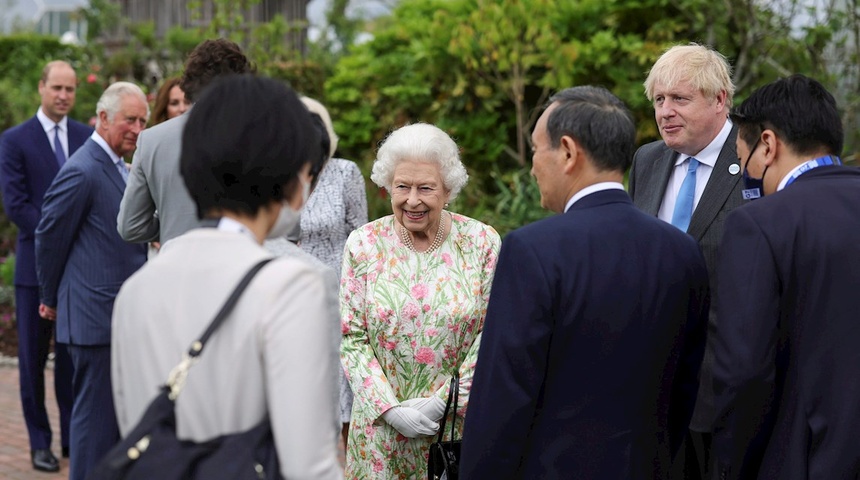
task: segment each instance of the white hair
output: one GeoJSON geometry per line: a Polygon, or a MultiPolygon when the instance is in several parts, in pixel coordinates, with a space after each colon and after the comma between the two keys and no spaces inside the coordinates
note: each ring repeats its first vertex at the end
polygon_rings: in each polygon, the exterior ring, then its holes
{"type": "Polygon", "coordinates": [[[392,185],[395,167],[401,162],[406,161],[435,162],[439,166],[445,188],[449,193],[449,200],[453,200],[467,183],[468,175],[459,157],[458,147],[448,134],[434,125],[423,123],[417,123],[402,127],[392,132],[386,139],[380,147],[375,161],[372,167],[371,180],[381,188],[390,189],[392,185]]]}
{"type": "MultiPolygon", "coordinates": [[[[105,90],[99,99],[96,106],[96,115],[98,119],[101,112],[106,112],[108,121],[113,123],[113,119],[119,111],[121,107],[121,101],[125,96],[132,95],[138,96],[147,106],[146,120],[148,120],[150,115],[150,109],[145,94],[140,87],[133,83],[121,81],[112,84],[105,90]]],[[[96,128],[100,127],[101,121],[100,118],[97,122],[96,128]]]]}

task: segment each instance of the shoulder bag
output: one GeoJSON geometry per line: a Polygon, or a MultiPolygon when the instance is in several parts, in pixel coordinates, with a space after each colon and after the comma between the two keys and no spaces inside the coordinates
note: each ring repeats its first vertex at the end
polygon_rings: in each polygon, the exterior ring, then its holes
{"type": "Polygon", "coordinates": [[[281,479],[276,449],[268,417],[249,430],[243,432],[225,435],[200,443],[177,439],[176,432],[175,401],[183,386],[189,369],[197,360],[210,336],[223,322],[255,275],[272,259],[270,258],[257,263],[242,279],[201,337],[193,343],[179,364],[171,371],[167,383],[161,389],[160,393],[148,407],[138,425],[106,455],[88,475],[87,480],[124,480],[235,479],[281,479]]]}

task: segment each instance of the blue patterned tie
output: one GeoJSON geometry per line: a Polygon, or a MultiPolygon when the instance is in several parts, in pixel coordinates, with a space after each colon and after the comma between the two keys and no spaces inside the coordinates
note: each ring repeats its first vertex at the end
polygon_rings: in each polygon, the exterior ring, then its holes
{"type": "Polygon", "coordinates": [[[682,231],[686,232],[689,226],[693,211],[696,185],[696,173],[699,163],[695,158],[690,157],[687,170],[687,174],[682,184],[677,197],[674,209],[671,223],[682,231]]]}
{"type": "Polygon", "coordinates": [[[62,167],[66,160],[65,152],[64,152],[59,136],[60,129],[59,124],[55,125],[54,147],[56,159],[59,166],[62,167]]]}

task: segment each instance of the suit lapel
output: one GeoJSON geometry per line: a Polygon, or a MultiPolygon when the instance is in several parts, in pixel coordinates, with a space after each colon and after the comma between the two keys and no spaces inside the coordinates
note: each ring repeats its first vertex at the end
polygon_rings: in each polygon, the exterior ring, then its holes
{"type": "Polygon", "coordinates": [[[654,216],[658,215],[674,165],[676,152],[664,146],[665,150],[661,156],[656,162],[654,168],[654,176],[658,182],[654,187],[649,190],[649,195],[642,206],[643,210],[654,216]]]}
{"type": "Polygon", "coordinates": [[[39,158],[47,169],[55,175],[59,170],[59,166],[56,160],[56,156],[51,145],[47,135],[37,117],[33,116],[31,120],[30,131],[30,135],[33,140],[37,153],[36,158],[39,158]]]}
{"type": "Polygon", "coordinates": [[[737,134],[737,126],[733,126],[731,131],[722,149],[700,200],[691,218],[688,233],[698,241],[713,222],[742,176],[738,173],[733,175],[729,171],[729,166],[738,162],[735,143],[737,134]]]}
{"type": "Polygon", "coordinates": [[[94,148],[94,157],[101,165],[103,171],[111,183],[117,187],[121,195],[125,192],[125,184],[120,173],[108,154],[93,140],[91,148],[94,148]]]}

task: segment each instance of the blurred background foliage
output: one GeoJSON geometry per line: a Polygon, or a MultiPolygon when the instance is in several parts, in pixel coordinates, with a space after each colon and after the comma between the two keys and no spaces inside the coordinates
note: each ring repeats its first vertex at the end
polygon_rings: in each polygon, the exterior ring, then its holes
{"type": "MultiPolygon", "coordinates": [[[[331,111],[340,140],[338,156],[356,161],[368,178],[378,144],[395,128],[416,121],[438,124],[456,140],[472,180],[451,209],[491,224],[501,233],[549,215],[540,206],[538,189],[530,175],[530,131],[549,95],[565,87],[584,84],[603,85],[627,103],[636,117],[639,144],[659,138],[651,107],[641,86],[653,61],[669,46],[693,41],[709,44],[728,57],[733,66],[737,105],[756,87],[794,72],[807,74],[823,82],[838,96],[846,129],[846,158],[855,158],[860,145],[860,12],[856,0],[546,0],[391,0],[389,13],[368,20],[348,16],[350,0],[331,0],[322,34],[302,52],[294,51],[283,42],[284,33],[307,26],[290,24],[280,17],[263,24],[247,25],[241,12],[258,0],[208,0],[208,8],[215,8],[211,23],[192,29],[172,28],[160,39],[151,23],[129,24],[111,0],[94,0],[80,14],[88,20],[88,41],[81,47],[60,44],[56,39],[27,34],[0,37],[0,130],[33,116],[38,103],[37,85],[42,66],[50,59],[69,59],[81,79],[73,117],[86,122],[93,116],[97,98],[107,85],[119,79],[135,81],[154,94],[161,79],[180,74],[185,57],[201,39],[225,36],[241,44],[261,73],[290,83],[296,90],[322,101],[331,111]],[[115,42],[118,29],[129,33],[125,43],[115,42]]],[[[371,219],[391,213],[386,194],[367,181],[371,219]]],[[[9,250],[12,227],[0,216],[0,257],[9,250]]],[[[190,4],[193,9],[204,8],[202,0],[190,4]]]]}

